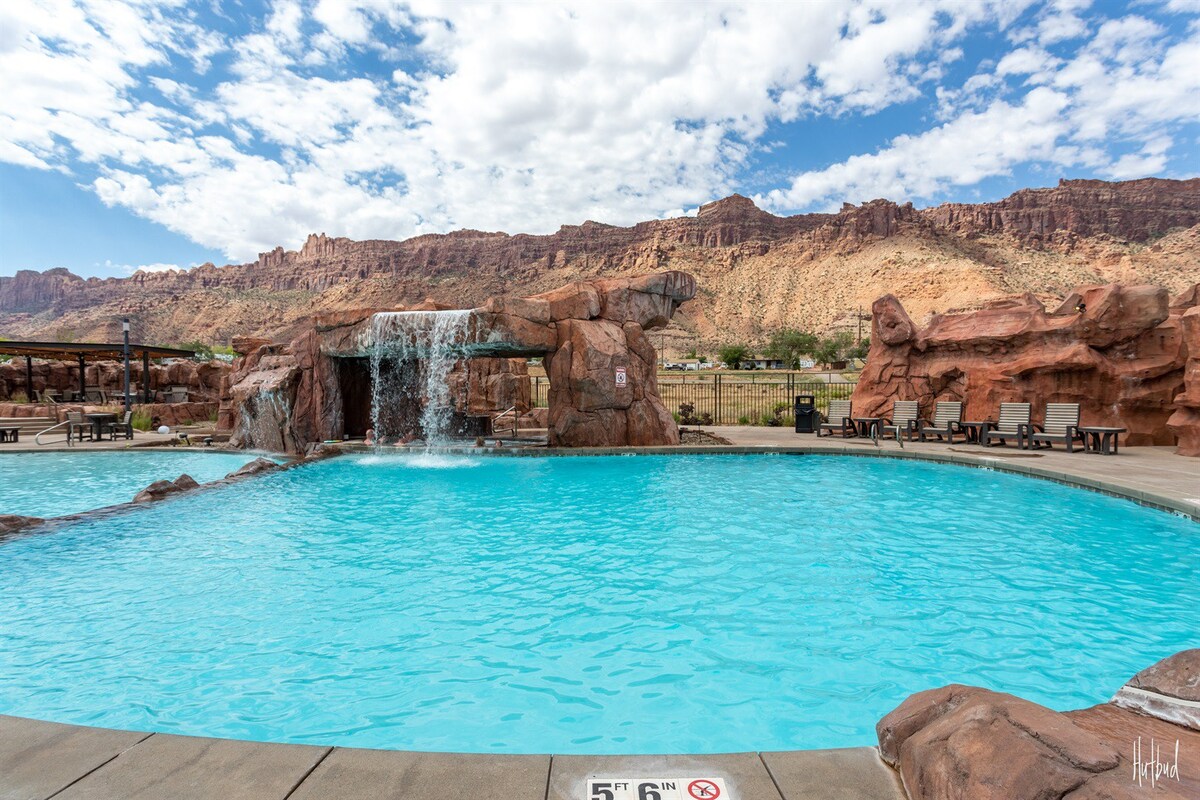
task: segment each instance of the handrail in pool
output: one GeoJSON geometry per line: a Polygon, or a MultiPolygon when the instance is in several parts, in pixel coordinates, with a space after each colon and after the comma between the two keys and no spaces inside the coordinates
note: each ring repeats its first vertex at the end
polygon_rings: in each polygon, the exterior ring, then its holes
{"type": "Polygon", "coordinates": [[[505,416],[511,413],[513,415],[512,420],[512,435],[514,439],[517,437],[519,416],[516,411],[516,406],[512,406],[498,414],[493,419],[493,433],[499,434],[496,428],[496,423],[505,416]]]}
{"type": "MultiPolygon", "coordinates": [[[[58,428],[69,425],[71,421],[70,420],[66,420],[43,430],[38,432],[35,436],[35,443],[40,446],[46,444],[41,441],[42,436],[53,431],[58,428]]],[[[67,432],[67,440],[68,446],[72,446],[73,444],[69,431],[67,432]]]]}

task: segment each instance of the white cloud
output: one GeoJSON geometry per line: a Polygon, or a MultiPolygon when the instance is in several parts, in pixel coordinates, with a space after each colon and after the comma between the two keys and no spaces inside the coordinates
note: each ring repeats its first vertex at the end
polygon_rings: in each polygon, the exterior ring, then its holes
{"type": "Polygon", "coordinates": [[[758,200],[771,208],[788,209],[820,203],[833,210],[844,201],[859,202],[877,198],[898,199],[933,196],[950,185],[970,185],[992,176],[1005,173],[1016,162],[1054,158],[1057,141],[1067,128],[1061,114],[1069,101],[1064,95],[1042,87],[1028,92],[1020,106],[998,101],[982,112],[968,112],[947,123],[916,136],[899,136],[878,153],[857,156],[823,170],[804,173],[796,177],[789,188],[773,191],[758,200]]]}
{"type": "Polygon", "coordinates": [[[867,116],[936,92],[938,126],[892,139],[883,149],[798,176],[765,198],[780,211],[874,196],[921,197],[1003,173],[1025,161],[1083,165],[1111,175],[1136,173],[1167,163],[1172,125],[1197,104],[1195,41],[1170,43],[1155,23],[1132,14],[1101,25],[1077,0],[1058,0],[1026,14],[1030,0],[816,1],[799,5],[716,1],[687,7],[633,2],[495,3],[371,0],[275,0],[269,14],[235,39],[200,27],[182,0],[31,0],[0,4],[0,86],[0,161],[81,172],[98,196],[242,261],[282,243],[294,246],[311,230],[360,238],[393,238],[457,228],[542,232],[588,218],[623,224],[689,209],[730,192],[754,156],[775,149],[772,126],[823,117],[867,116]],[[964,57],[964,38],[979,25],[1007,33],[1018,45],[958,86],[943,84],[964,57]],[[1109,156],[1105,136],[1120,140],[1119,157],[1109,156]]]}
{"type": "Polygon", "coordinates": [[[990,177],[1008,174],[1018,164],[1039,163],[1062,169],[1085,167],[1110,178],[1123,179],[1159,174],[1167,168],[1174,130],[1200,119],[1200,29],[1193,26],[1189,37],[1168,45],[1161,27],[1143,18],[1132,16],[1104,22],[1070,60],[1053,57],[1038,45],[1027,45],[1004,56],[991,72],[974,75],[960,89],[938,93],[945,124],[917,134],[898,136],[876,153],[853,156],[843,162],[795,176],[789,187],[769,192],[760,199],[771,208],[783,211],[819,204],[834,209],[844,200],[859,201],[882,196],[897,200],[935,197],[953,186],[969,186],[990,177]],[[1018,103],[1005,94],[1003,77],[1028,76],[1027,82],[1046,85],[1029,89],[1018,103]],[[1122,146],[1133,148],[1115,157],[1109,153],[1122,146]]]}

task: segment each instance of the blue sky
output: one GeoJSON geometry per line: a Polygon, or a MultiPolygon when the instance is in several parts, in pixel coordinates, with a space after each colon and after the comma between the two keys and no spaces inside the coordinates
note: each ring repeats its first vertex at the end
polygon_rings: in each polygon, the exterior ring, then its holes
{"type": "Polygon", "coordinates": [[[86,276],[247,261],[279,244],[294,250],[308,233],[394,239],[461,228],[542,233],[589,218],[617,224],[690,213],[703,203],[739,191],[779,215],[830,209],[879,197],[925,205],[998,199],[1023,186],[1051,186],[1061,177],[1193,177],[1200,173],[1200,0],[1120,3],[936,0],[793,3],[404,3],[387,0],[248,1],[20,0],[0,7],[0,98],[0,274],[62,266],[86,276]]]}

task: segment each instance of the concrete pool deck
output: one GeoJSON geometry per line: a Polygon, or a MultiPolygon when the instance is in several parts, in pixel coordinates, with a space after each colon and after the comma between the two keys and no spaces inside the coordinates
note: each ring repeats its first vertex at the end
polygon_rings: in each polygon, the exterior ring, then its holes
{"type": "Polygon", "coordinates": [[[284,800],[416,798],[423,800],[587,800],[584,783],[590,778],[723,778],[731,800],[902,800],[905,796],[895,772],[882,762],[875,748],[684,756],[569,756],[425,753],[263,743],[90,728],[0,715],[0,798],[30,800],[284,800]]]}

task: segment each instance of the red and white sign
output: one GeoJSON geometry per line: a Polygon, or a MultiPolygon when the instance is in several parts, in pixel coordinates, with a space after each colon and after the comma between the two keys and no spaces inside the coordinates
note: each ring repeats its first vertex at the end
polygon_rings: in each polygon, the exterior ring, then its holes
{"type": "Polygon", "coordinates": [[[700,800],[714,800],[722,795],[721,787],[716,782],[706,779],[698,779],[690,782],[687,788],[688,794],[693,798],[700,800]]]}
{"type": "Polygon", "coordinates": [[[734,800],[727,792],[723,778],[611,778],[587,780],[584,800],[734,800]]]}
{"type": "Polygon", "coordinates": [[[627,371],[625,367],[615,367],[615,385],[619,387],[623,387],[627,385],[627,371]]]}

